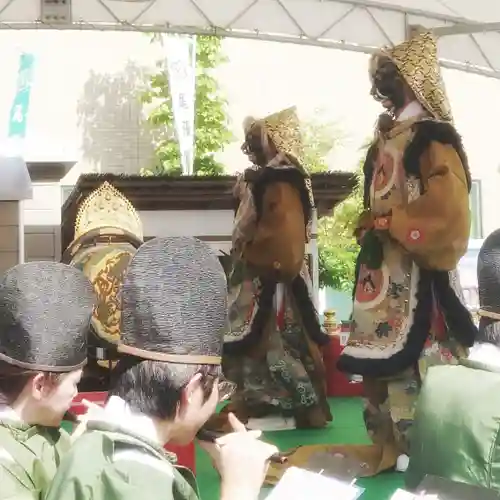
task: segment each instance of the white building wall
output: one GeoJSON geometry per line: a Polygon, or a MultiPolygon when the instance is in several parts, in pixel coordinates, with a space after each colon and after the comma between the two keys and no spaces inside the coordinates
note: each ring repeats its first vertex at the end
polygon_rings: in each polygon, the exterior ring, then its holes
{"type": "Polygon", "coordinates": [[[498,145],[498,118],[500,114],[500,81],[480,77],[476,75],[461,73],[458,78],[451,79],[447,87],[451,101],[455,120],[459,131],[463,138],[469,160],[472,177],[481,181],[482,220],[483,232],[484,237],[500,227],[499,193],[500,187],[500,149],[498,145]]]}
{"type": "Polygon", "coordinates": [[[158,53],[145,34],[66,31],[27,31],[1,30],[0,35],[0,55],[2,59],[3,73],[0,96],[0,115],[6,118],[0,121],[0,135],[5,135],[15,84],[19,55],[23,50],[35,54],[34,76],[24,151],[26,161],[35,162],[76,161],[76,166],[66,179],[73,182],[81,172],[103,171],[118,173],[137,173],[141,167],[148,166],[152,158],[152,140],[142,124],[142,108],[140,97],[145,72],[149,72],[157,59],[158,53]]]}
{"type": "Polygon", "coordinates": [[[204,240],[215,250],[229,253],[231,248],[231,234],[234,212],[231,210],[179,210],[175,211],[139,211],[139,215],[142,221],[144,234],[145,238],[154,237],[177,236],[194,236],[204,240]]]}

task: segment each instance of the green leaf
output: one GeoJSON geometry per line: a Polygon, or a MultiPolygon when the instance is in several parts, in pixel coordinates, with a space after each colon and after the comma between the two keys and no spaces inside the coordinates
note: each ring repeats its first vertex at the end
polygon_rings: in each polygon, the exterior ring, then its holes
{"type": "Polygon", "coordinates": [[[359,216],[363,209],[363,192],[364,180],[362,172],[362,165],[365,155],[365,148],[363,148],[363,156],[358,167],[358,184],[350,196],[336,206],[331,216],[325,216],[320,219],[318,226],[319,280],[321,286],[327,286],[348,292],[352,292],[354,281],[354,276],[356,259],[359,252],[359,247],[353,235],[359,216]]]}

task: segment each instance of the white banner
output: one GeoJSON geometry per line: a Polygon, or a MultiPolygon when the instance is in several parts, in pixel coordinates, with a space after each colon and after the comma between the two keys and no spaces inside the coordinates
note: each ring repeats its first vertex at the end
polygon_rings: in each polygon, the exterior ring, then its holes
{"type": "Polygon", "coordinates": [[[196,36],[171,34],[164,37],[164,45],[166,52],[167,71],[171,98],[175,129],[180,151],[182,171],[184,175],[193,175],[194,151],[195,103],[196,68],[196,36]]]}

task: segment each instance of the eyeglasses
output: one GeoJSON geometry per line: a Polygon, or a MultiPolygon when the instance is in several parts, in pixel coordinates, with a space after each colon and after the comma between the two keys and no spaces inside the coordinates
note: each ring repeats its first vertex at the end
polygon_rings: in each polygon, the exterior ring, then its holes
{"type": "Polygon", "coordinates": [[[218,385],[219,401],[221,403],[226,401],[230,399],[235,392],[237,387],[236,384],[226,379],[220,375],[216,375],[208,374],[204,376],[205,383],[203,384],[207,396],[211,394],[215,383],[218,385]]]}

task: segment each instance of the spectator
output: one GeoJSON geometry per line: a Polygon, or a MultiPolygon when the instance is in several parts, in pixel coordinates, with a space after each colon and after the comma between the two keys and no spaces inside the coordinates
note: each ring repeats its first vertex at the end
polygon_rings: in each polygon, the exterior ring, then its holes
{"type": "Polygon", "coordinates": [[[94,295],[90,283],[77,269],[63,264],[48,262],[33,262],[17,266],[7,271],[0,282],[0,499],[38,499],[44,497],[61,459],[71,446],[68,434],[58,428],[77,391],[77,385],[80,380],[87,355],[86,336],[94,304],[94,295]]]}
{"type": "MultiPolygon", "coordinates": [[[[121,341],[117,350],[123,355],[115,369],[106,407],[88,416],[86,432],[78,439],[58,470],[47,500],[130,500],[135,499],[198,500],[196,481],[190,471],[175,464],[175,457],[163,449],[164,444],[187,445],[214,412],[219,401],[230,394],[231,385],[223,381],[220,364],[223,335],[227,325],[227,287],[224,272],[216,256],[207,245],[193,238],[167,238],[152,240],[141,246],[131,262],[121,291],[122,305],[121,341]]],[[[256,500],[264,478],[267,460],[276,450],[273,446],[260,442],[252,432],[247,433],[234,416],[230,419],[235,432],[223,437],[216,445],[204,443],[221,475],[221,499],[256,500]]]]}
{"type": "Polygon", "coordinates": [[[427,474],[500,491],[500,470],[497,465],[500,452],[500,230],[496,230],[485,240],[479,254],[478,263],[478,278],[480,309],[479,313],[480,319],[478,340],[471,349],[468,357],[456,366],[441,366],[431,368],[426,376],[416,408],[414,428],[411,437],[410,462],[406,478],[408,487],[414,489],[427,474]]]}

